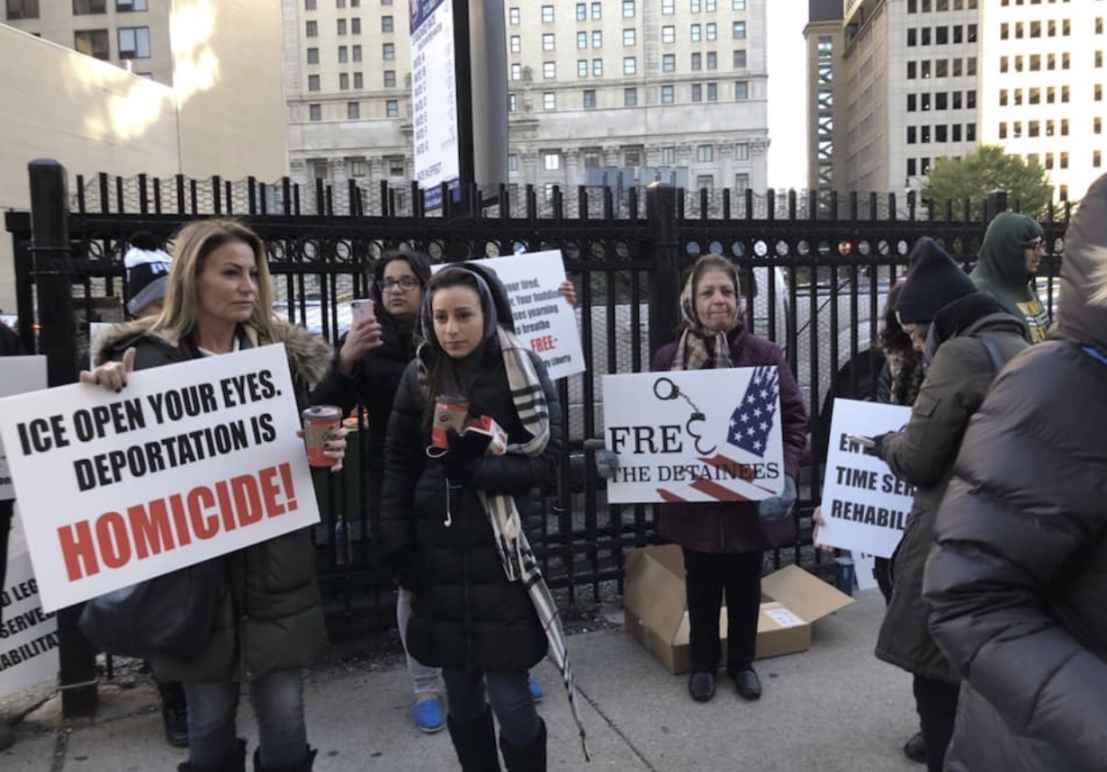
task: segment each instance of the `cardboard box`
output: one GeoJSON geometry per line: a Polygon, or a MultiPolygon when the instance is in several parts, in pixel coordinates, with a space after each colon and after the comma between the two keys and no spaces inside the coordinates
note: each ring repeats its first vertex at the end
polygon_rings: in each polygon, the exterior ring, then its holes
{"type": "MultiPolygon", "coordinates": [[[[624,603],[626,630],[675,675],[689,670],[689,618],[686,605],[685,577],[682,551],[678,545],[662,545],[633,550],[627,553],[624,603]]],[[[811,623],[852,603],[854,599],[793,564],[762,578],[762,597],[757,636],[757,659],[805,651],[811,644],[811,623]]],[[[720,612],[720,627],[724,652],[727,627],[726,606],[720,612]]]]}

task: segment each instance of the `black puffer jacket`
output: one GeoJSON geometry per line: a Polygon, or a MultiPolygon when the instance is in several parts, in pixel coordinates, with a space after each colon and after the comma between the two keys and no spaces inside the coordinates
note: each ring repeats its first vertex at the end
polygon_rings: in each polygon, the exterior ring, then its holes
{"type": "MultiPolygon", "coordinates": [[[[403,552],[409,565],[404,582],[415,589],[414,614],[407,631],[408,652],[425,665],[493,671],[528,669],[544,658],[548,644],[524,585],[507,580],[486,514],[475,491],[513,494],[522,513],[528,509],[527,499],[556,476],[556,462],[561,445],[561,408],[554,388],[538,356],[531,355],[542,381],[550,417],[550,441],[543,456],[532,459],[521,455],[485,456],[479,461],[470,486],[450,488],[448,501],[453,524],[446,526],[447,482],[442,464],[425,456],[431,434],[424,421],[425,401],[419,383],[417,363],[409,365],[396,396],[388,434],[382,507],[388,545],[403,552]]],[[[499,347],[489,344],[480,364],[480,373],[469,392],[471,415],[491,415],[508,433],[510,444],[531,439],[515,412],[499,347]]]]}
{"type": "Polygon", "coordinates": [[[933,635],[964,680],[953,742],[946,758],[947,772],[1101,772],[1107,769],[1107,456],[1107,210],[1107,177],[1102,177],[1091,187],[1069,228],[1061,279],[1060,311],[1051,338],[1021,354],[1001,375],[967,431],[936,525],[936,545],[927,563],[925,589],[933,635]]]}
{"type": "MultiPolygon", "coordinates": [[[[211,639],[206,648],[187,660],[160,655],[152,660],[153,669],[161,681],[212,682],[251,679],[272,671],[304,667],[311,664],[327,643],[314,555],[309,529],[301,529],[230,553],[217,559],[225,565],[229,591],[221,604],[211,639]]],[[[104,337],[95,361],[119,360],[129,346],[136,349],[135,370],[183,362],[201,356],[187,340],[172,340],[150,330],[153,319],[117,326],[104,337]]],[[[331,352],[328,343],[304,330],[273,319],[273,338],[269,340],[243,325],[239,338],[241,348],[280,342],[284,342],[299,404],[306,405],[307,386],[323,376],[331,352]]]]}

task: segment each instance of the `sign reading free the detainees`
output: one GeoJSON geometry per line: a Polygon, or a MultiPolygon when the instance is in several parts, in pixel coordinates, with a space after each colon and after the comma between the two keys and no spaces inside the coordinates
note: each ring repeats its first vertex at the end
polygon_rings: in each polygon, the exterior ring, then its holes
{"type": "Polygon", "coordinates": [[[782,492],[785,478],[777,368],[766,367],[618,375],[606,375],[603,379],[605,446],[619,456],[619,468],[608,482],[608,501],[615,503],[754,501],[774,497],[782,492]]]}
{"type": "MultiPolygon", "coordinates": [[[[548,251],[469,261],[490,268],[505,286],[511,305],[516,333],[522,342],[536,353],[546,365],[551,379],[555,380],[582,372],[586,369],[574,310],[560,293],[559,286],[566,278],[561,251],[548,251]]],[[[432,270],[436,272],[450,265],[435,265],[432,270]]]]}
{"type": "Polygon", "coordinates": [[[897,478],[873,450],[849,437],[869,438],[898,430],[908,422],[911,412],[909,407],[877,403],[837,399],[834,406],[821,507],[823,523],[818,530],[818,544],[890,558],[903,534],[912,506],[915,492],[913,486],[897,478]]]}
{"type": "Polygon", "coordinates": [[[319,516],[302,440],[297,435],[300,423],[284,347],[273,345],[131,373],[126,387],[118,395],[95,385],[75,384],[0,400],[0,433],[5,445],[44,611],[51,611],[317,523],[319,516]]]}

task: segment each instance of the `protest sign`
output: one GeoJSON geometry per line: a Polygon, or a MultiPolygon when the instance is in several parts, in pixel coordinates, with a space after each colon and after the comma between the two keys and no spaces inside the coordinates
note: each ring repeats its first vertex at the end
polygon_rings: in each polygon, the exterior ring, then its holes
{"type": "Polygon", "coordinates": [[[0,434],[9,450],[9,460],[44,609],[50,611],[317,523],[319,516],[302,440],[297,436],[300,420],[283,345],[273,345],[131,373],[127,387],[118,395],[95,385],[75,384],[0,401],[0,434]]]}
{"type": "Polygon", "coordinates": [[[898,430],[909,421],[911,408],[902,406],[837,399],[834,407],[821,507],[824,524],[818,532],[819,544],[890,558],[901,538],[913,503],[914,487],[893,475],[886,464],[872,450],[846,436],[870,437],[898,430]]]}
{"type": "Polygon", "coordinates": [[[785,485],[778,378],[776,367],[763,367],[603,376],[605,445],[619,456],[620,467],[608,484],[608,501],[615,503],[753,501],[780,495],[785,485]]]}
{"type": "MultiPolygon", "coordinates": [[[[512,308],[516,332],[521,341],[539,355],[554,380],[582,372],[586,369],[574,310],[560,294],[559,286],[566,278],[561,252],[557,250],[470,261],[493,270],[506,288],[512,308]]],[[[436,272],[449,265],[435,265],[432,270],[436,272]]]]}
{"type": "MultiPolygon", "coordinates": [[[[45,389],[47,384],[46,356],[20,356],[18,357],[4,357],[2,361],[4,376],[0,381],[0,398],[45,389]]],[[[2,438],[0,438],[0,501],[13,499],[15,495],[11,475],[6,458],[2,438]]]]}
{"type": "Polygon", "coordinates": [[[57,623],[54,615],[43,610],[29,555],[25,552],[13,553],[9,556],[5,584],[0,589],[0,698],[43,682],[55,679],[59,668],[57,623]]]}

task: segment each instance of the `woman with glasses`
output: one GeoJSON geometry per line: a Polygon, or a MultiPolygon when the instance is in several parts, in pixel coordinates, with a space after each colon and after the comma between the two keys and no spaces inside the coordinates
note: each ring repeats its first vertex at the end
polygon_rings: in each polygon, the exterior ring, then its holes
{"type": "Polygon", "coordinates": [[[980,249],[978,261],[971,277],[977,288],[990,294],[1010,313],[1022,319],[1028,330],[1031,342],[1036,343],[1045,339],[1049,324],[1049,317],[1038,297],[1034,281],[1041,259],[1047,251],[1042,228],[1033,218],[1020,214],[1006,212],[997,216],[989,226],[980,249]]]}

